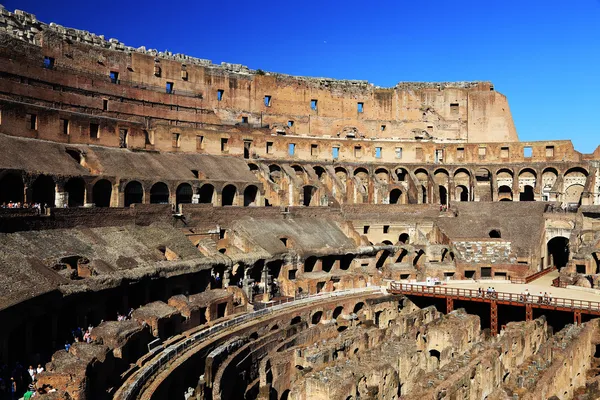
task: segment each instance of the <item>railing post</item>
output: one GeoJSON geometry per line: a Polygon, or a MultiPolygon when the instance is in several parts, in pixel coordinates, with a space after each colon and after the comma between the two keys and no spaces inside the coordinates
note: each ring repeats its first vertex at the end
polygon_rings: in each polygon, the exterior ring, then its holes
{"type": "Polygon", "coordinates": [[[531,303],[526,303],[525,307],[526,315],[526,321],[532,321],[533,319],[533,312],[531,303]]]}
{"type": "Polygon", "coordinates": [[[498,315],[497,304],[495,300],[492,300],[490,304],[491,308],[490,311],[490,316],[491,332],[494,337],[498,334],[498,315]]]}
{"type": "Polygon", "coordinates": [[[581,325],[582,318],[581,311],[580,312],[579,310],[574,312],[574,321],[575,325],[581,325]]]}
{"type": "Polygon", "coordinates": [[[448,314],[454,310],[453,305],[453,300],[452,298],[447,296],[446,299],[446,313],[448,314]]]}

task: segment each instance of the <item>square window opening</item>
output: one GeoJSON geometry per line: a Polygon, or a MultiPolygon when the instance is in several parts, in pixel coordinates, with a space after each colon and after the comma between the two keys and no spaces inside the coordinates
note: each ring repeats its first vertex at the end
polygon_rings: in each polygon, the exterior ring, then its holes
{"type": "Polygon", "coordinates": [[[103,111],[108,111],[108,99],[103,99],[103,111]]]}
{"type": "Polygon", "coordinates": [[[173,133],[172,136],[172,147],[175,148],[179,148],[180,146],[180,139],[181,135],[178,133],[173,133]]]}
{"type": "Polygon", "coordinates": [[[396,147],[395,150],[395,155],[396,159],[402,159],[402,152],[403,152],[401,147],[396,147]]]}
{"type": "Polygon", "coordinates": [[[379,159],[382,158],[382,147],[376,147],[375,150],[375,158],[379,159]]]}
{"type": "Polygon", "coordinates": [[[204,136],[201,135],[197,135],[196,138],[196,149],[199,150],[203,150],[204,148],[204,136]]]}
{"type": "Polygon", "coordinates": [[[332,147],[332,158],[334,159],[338,159],[339,157],[339,152],[340,148],[338,147],[332,147]]]}
{"type": "Polygon", "coordinates": [[[523,152],[525,158],[531,158],[532,156],[532,147],[530,146],[525,146],[523,152]]]}
{"type": "Polygon", "coordinates": [[[273,142],[267,142],[266,145],[266,150],[267,154],[272,154],[273,152],[273,142]]]}
{"type": "Polygon", "coordinates": [[[554,157],[554,146],[546,146],[546,157],[554,157]]]}
{"type": "Polygon", "coordinates": [[[221,152],[227,152],[229,150],[228,139],[229,138],[221,138],[221,152]]]}
{"type": "Polygon", "coordinates": [[[270,107],[271,105],[271,96],[269,95],[265,95],[264,100],[264,104],[266,107],[270,107]]]}
{"type": "Polygon", "coordinates": [[[501,147],[501,158],[509,158],[509,147],[501,147]]]}
{"type": "Polygon", "coordinates": [[[248,124],[248,118],[247,116],[243,116],[242,119],[242,123],[244,124],[248,124]]]}
{"type": "Polygon", "coordinates": [[[60,119],[60,126],[61,132],[65,135],[69,135],[69,120],[67,119],[60,119]]]}
{"type": "Polygon", "coordinates": [[[316,144],[311,144],[311,156],[317,156],[318,154],[318,145],[316,144]]]}
{"type": "Polygon", "coordinates": [[[119,83],[119,73],[116,71],[110,71],[110,73],[109,75],[112,83],[117,84],[119,83]]]}
{"type": "Polygon", "coordinates": [[[51,57],[45,56],[44,59],[44,67],[47,69],[53,69],[54,67],[55,59],[51,57]]]}
{"type": "Polygon", "coordinates": [[[383,233],[385,234],[389,233],[389,230],[390,226],[388,225],[384,225],[383,228],[383,233]]]}
{"type": "Polygon", "coordinates": [[[366,225],[364,226],[363,227],[363,234],[368,234],[370,228],[371,227],[366,225]]]}
{"type": "Polygon", "coordinates": [[[287,124],[288,127],[291,128],[294,126],[294,121],[290,120],[289,120],[287,124]]]}
{"type": "Polygon", "coordinates": [[[28,114],[26,115],[27,125],[28,129],[32,130],[36,130],[38,129],[37,116],[36,114],[28,114]]]}
{"type": "Polygon", "coordinates": [[[316,99],[312,99],[310,104],[311,110],[316,111],[317,109],[317,105],[318,101],[316,99]]]}
{"type": "Polygon", "coordinates": [[[93,139],[98,139],[99,137],[99,124],[94,123],[90,123],[90,138],[93,139]]]}
{"type": "Polygon", "coordinates": [[[357,109],[358,113],[363,113],[364,111],[364,103],[362,102],[358,102],[357,105],[357,109]]]}
{"type": "Polygon", "coordinates": [[[289,143],[288,148],[288,153],[290,156],[294,156],[295,154],[295,144],[293,143],[289,143]]]}
{"type": "Polygon", "coordinates": [[[360,158],[362,154],[362,150],[361,146],[355,146],[354,149],[354,155],[356,158],[360,158]]]}
{"type": "Polygon", "coordinates": [[[167,82],[166,85],[166,92],[167,94],[171,94],[173,93],[174,83],[172,82],[167,82]]]}
{"type": "Polygon", "coordinates": [[[223,100],[224,90],[220,89],[218,90],[217,91],[217,99],[218,101],[222,101],[223,100]]]}
{"type": "Polygon", "coordinates": [[[479,147],[478,150],[478,154],[480,157],[484,157],[486,155],[486,151],[487,151],[486,147],[479,147]]]}
{"type": "Polygon", "coordinates": [[[381,125],[380,129],[382,132],[386,130],[386,125],[381,125]]]}
{"type": "Polygon", "coordinates": [[[451,103],[450,106],[450,113],[454,115],[459,114],[459,103],[451,103]]]}
{"type": "Polygon", "coordinates": [[[460,147],[461,148],[457,148],[457,158],[459,159],[463,159],[464,157],[464,148],[460,147]]]}

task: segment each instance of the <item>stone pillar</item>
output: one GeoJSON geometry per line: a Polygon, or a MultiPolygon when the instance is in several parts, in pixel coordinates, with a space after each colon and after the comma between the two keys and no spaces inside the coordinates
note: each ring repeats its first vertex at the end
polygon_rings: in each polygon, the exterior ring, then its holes
{"type": "Polygon", "coordinates": [[[229,267],[225,269],[222,282],[223,284],[223,288],[227,288],[230,284],[232,268],[230,267],[229,267]]]}
{"type": "Polygon", "coordinates": [[[268,268],[266,264],[265,265],[262,272],[264,285],[264,294],[263,301],[267,303],[270,299],[270,290],[269,279],[268,268]]]}
{"type": "Polygon", "coordinates": [[[520,191],[519,180],[518,176],[513,176],[512,187],[513,202],[514,201],[520,201],[520,191]]]}
{"type": "Polygon", "coordinates": [[[55,188],[55,206],[58,208],[63,208],[67,206],[68,204],[68,192],[64,192],[64,182],[57,182],[55,188]]]}

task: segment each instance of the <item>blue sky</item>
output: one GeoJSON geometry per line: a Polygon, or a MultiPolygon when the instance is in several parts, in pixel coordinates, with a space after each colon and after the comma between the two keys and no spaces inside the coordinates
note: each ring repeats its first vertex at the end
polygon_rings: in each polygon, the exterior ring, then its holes
{"type": "Polygon", "coordinates": [[[223,61],[247,65],[251,68],[300,75],[367,80],[379,86],[393,86],[400,81],[434,81],[491,80],[498,91],[507,95],[520,139],[525,140],[571,139],[578,151],[590,153],[600,144],[600,129],[595,118],[600,115],[596,94],[600,92],[600,0],[477,0],[315,1],[311,0],[215,1],[93,1],[3,0],[4,7],[12,11],[16,8],[31,12],[44,22],[53,22],[116,38],[128,45],[185,53],[219,63],[223,61]]]}

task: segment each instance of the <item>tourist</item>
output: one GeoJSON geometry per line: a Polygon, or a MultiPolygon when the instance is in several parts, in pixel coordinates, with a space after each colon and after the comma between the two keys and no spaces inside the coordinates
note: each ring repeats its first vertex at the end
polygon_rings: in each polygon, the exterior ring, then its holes
{"type": "Polygon", "coordinates": [[[17,399],[17,384],[14,377],[11,377],[10,380],[10,387],[11,399],[17,399]]]}
{"type": "Polygon", "coordinates": [[[65,344],[65,348],[66,352],[69,352],[71,347],[71,344],[67,341],[65,344]]]}
{"type": "Polygon", "coordinates": [[[538,303],[540,304],[543,303],[543,295],[541,291],[540,291],[538,299],[538,303]]]}
{"type": "Polygon", "coordinates": [[[87,331],[86,329],[84,336],[83,334],[83,338],[84,342],[89,343],[91,342],[91,336],[88,329],[87,331]]]}
{"type": "Polygon", "coordinates": [[[38,364],[36,372],[38,374],[42,373],[44,370],[44,369],[41,364],[38,364]]]}
{"type": "Polygon", "coordinates": [[[30,376],[32,381],[35,379],[36,371],[33,367],[34,366],[30,365],[28,370],[27,370],[30,376]]]}
{"type": "Polygon", "coordinates": [[[478,295],[479,297],[483,297],[483,290],[480,286],[478,289],[478,295]]]}

